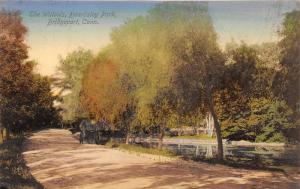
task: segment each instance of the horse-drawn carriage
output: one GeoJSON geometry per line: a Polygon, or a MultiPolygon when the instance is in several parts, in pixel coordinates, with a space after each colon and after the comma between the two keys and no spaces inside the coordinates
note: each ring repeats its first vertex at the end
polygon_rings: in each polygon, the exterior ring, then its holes
{"type": "Polygon", "coordinates": [[[100,121],[95,124],[93,124],[89,121],[87,120],[83,120],[80,124],[79,129],[80,127],[80,143],[83,143],[84,141],[87,143],[105,144],[108,140],[109,142],[111,132],[110,131],[109,125],[104,121],[100,121]]]}

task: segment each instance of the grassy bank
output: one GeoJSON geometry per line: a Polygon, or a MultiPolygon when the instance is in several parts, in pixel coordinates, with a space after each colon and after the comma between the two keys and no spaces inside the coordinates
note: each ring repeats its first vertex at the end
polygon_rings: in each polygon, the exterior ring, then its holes
{"type": "Polygon", "coordinates": [[[0,188],[17,189],[38,189],[43,188],[41,184],[37,182],[31,174],[28,167],[26,165],[24,160],[22,156],[22,146],[24,139],[23,135],[19,137],[13,137],[2,144],[0,144],[0,188]]]}
{"type": "MultiPolygon", "coordinates": [[[[281,172],[286,170],[286,167],[280,166],[271,166],[266,162],[264,162],[269,160],[260,160],[244,157],[226,156],[224,160],[225,161],[220,162],[216,157],[205,158],[207,157],[189,157],[173,153],[170,151],[166,149],[151,148],[139,146],[140,145],[131,144],[127,144],[109,141],[104,145],[111,148],[116,148],[127,151],[128,152],[134,152],[140,154],[147,154],[168,157],[176,157],[179,159],[188,160],[192,160],[196,162],[203,162],[215,165],[216,164],[220,164],[225,165],[231,167],[247,169],[274,171],[279,171],[281,172]]],[[[291,173],[299,173],[299,169],[297,169],[291,168],[287,166],[290,170],[288,171],[291,173]]]]}
{"type": "Polygon", "coordinates": [[[206,134],[202,134],[198,135],[187,135],[177,136],[171,137],[167,136],[166,138],[171,139],[191,139],[206,140],[213,140],[217,139],[215,137],[211,137],[206,134]]]}
{"type": "Polygon", "coordinates": [[[151,148],[147,148],[140,146],[132,144],[117,143],[115,142],[110,141],[106,143],[105,146],[112,148],[117,148],[125,150],[131,152],[143,153],[147,154],[163,156],[170,157],[175,157],[176,155],[171,152],[170,151],[165,149],[151,148]]]}

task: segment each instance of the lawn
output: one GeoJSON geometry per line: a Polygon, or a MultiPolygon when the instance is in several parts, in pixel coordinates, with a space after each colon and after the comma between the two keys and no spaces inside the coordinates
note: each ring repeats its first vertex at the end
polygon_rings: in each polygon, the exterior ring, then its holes
{"type": "Polygon", "coordinates": [[[175,157],[176,155],[168,150],[167,149],[149,148],[144,147],[132,144],[117,143],[115,142],[109,141],[109,142],[105,144],[105,146],[113,148],[117,148],[125,150],[131,152],[143,153],[148,154],[163,156],[170,157],[175,157]]]}
{"type": "Polygon", "coordinates": [[[216,140],[216,138],[214,137],[210,137],[209,135],[205,134],[201,134],[199,135],[187,135],[177,136],[171,137],[167,136],[166,138],[171,139],[191,139],[206,140],[216,140]]]}

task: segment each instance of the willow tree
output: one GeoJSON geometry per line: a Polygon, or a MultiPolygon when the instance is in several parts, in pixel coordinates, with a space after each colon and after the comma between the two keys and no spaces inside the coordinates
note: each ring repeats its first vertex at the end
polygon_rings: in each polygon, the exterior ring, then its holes
{"type": "Polygon", "coordinates": [[[174,94],[171,98],[176,98],[177,108],[181,108],[190,112],[196,112],[202,109],[210,112],[213,118],[217,137],[218,147],[218,159],[223,160],[223,150],[221,130],[217,115],[215,110],[214,95],[215,90],[218,90],[220,81],[223,77],[224,65],[224,59],[221,51],[218,46],[216,33],[215,33],[212,22],[207,9],[207,4],[203,3],[194,3],[170,3],[162,4],[153,9],[151,13],[156,19],[160,19],[162,24],[167,28],[168,36],[168,50],[171,55],[169,64],[171,65],[172,69],[171,79],[169,85],[170,90],[172,90],[174,94]]]}
{"type": "Polygon", "coordinates": [[[187,21],[185,23],[185,28],[181,36],[174,40],[175,42],[173,48],[175,57],[174,61],[176,64],[176,73],[173,80],[175,87],[174,87],[178,92],[178,96],[186,107],[191,110],[201,107],[201,106],[212,115],[218,143],[218,159],[223,160],[223,147],[222,142],[221,129],[217,114],[215,110],[214,93],[219,88],[220,80],[223,76],[224,64],[224,60],[221,52],[217,45],[215,32],[208,16],[204,9],[199,12],[200,15],[196,17],[192,17],[187,21]],[[200,16],[201,14],[205,15],[200,16]]]}
{"type": "MultiPolygon", "coordinates": [[[[136,113],[134,117],[135,121],[144,127],[153,126],[163,127],[163,122],[158,122],[158,118],[154,113],[153,108],[157,97],[162,89],[168,87],[172,68],[169,61],[170,53],[168,50],[168,33],[160,19],[150,14],[144,17],[138,17],[115,29],[111,34],[112,44],[109,48],[111,54],[110,55],[114,60],[120,64],[120,71],[121,77],[125,76],[130,78],[131,82],[135,86],[133,90],[130,91],[130,94],[135,97],[136,107],[136,113]]],[[[159,108],[154,111],[159,111],[159,108]]]]}
{"type": "Polygon", "coordinates": [[[89,50],[85,50],[80,48],[80,49],[74,51],[70,53],[64,58],[61,57],[60,60],[58,70],[62,75],[55,83],[57,87],[61,89],[65,93],[62,97],[62,102],[63,116],[64,120],[71,121],[75,119],[79,118],[83,116],[86,116],[84,111],[82,108],[80,101],[80,96],[82,92],[82,85],[83,73],[87,66],[92,63],[93,57],[94,59],[92,52],[89,50]]]}
{"type": "Polygon", "coordinates": [[[108,57],[103,52],[86,68],[83,79],[83,87],[81,99],[81,102],[86,112],[90,113],[96,120],[104,120],[112,126],[112,130],[119,126],[119,128],[125,130],[126,134],[126,143],[130,142],[129,141],[130,131],[130,126],[134,111],[135,106],[133,98],[129,92],[133,86],[130,85],[130,79],[124,76],[121,77],[119,73],[119,65],[114,62],[108,57]]]}
{"type": "Polygon", "coordinates": [[[145,16],[142,16],[127,22],[123,25],[115,29],[111,36],[112,40],[111,48],[113,55],[121,64],[121,73],[131,75],[136,86],[134,94],[137,98],[137,117],[143,125],[158,124],[163,128],[166,123],[165,119],[160,119],[159,112],[168,117],[167,112],[173,112],[167,110],[174,107],[165,107],[169,103],[165,100],[160,101],[160,96],[165,89],[177,91],[177,96],[172,96],[179,102],[185,102],[181,104],[190,104],[193,110],[197,109],[204,104],[213,116],[217,133],[219,158],[223,159],[222,139],[218,119],[214,110],[213,93],[220,75],[219,71],[222,70],[223,60],[221,52],[218,48],[216,41],[216,36],[207,9],[207,4],[194,2],[184,3],[171,2],[173,3],[163,3],[156,6],[145,16]],[[185,98],[185,94],[191,94],[190,98],[185,98]],[[186,86],[180,85],[186,82],[186,86]],[[161,101],[161,105],[156,104],[161,101]]]}

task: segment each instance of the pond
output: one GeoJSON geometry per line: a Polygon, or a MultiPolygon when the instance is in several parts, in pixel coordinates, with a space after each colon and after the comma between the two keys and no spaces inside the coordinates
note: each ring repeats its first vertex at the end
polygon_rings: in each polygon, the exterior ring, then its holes
{"type": "MultiPolygon", "coordinates": [[[[288,146],[290,147],[282,146],[244,146],[228,145],[224,145],[224,153],[226,160],[226,164],[237,167],[241,167],[257,169],[282,170],[290,172],[300,172],[300,159],[299,146],[288,146]]],[[[215,162],[216,158],[217,150],[217,146],[213,144],[176,144],[169,143],[163,145],[163,148],[167,149],[173,153],[180,156],[184,159],[187,159],[196,161],[215,162]]],[[[157,147],[157,142],[141,142],[137,144],[146,147],[157,147]]]]}

